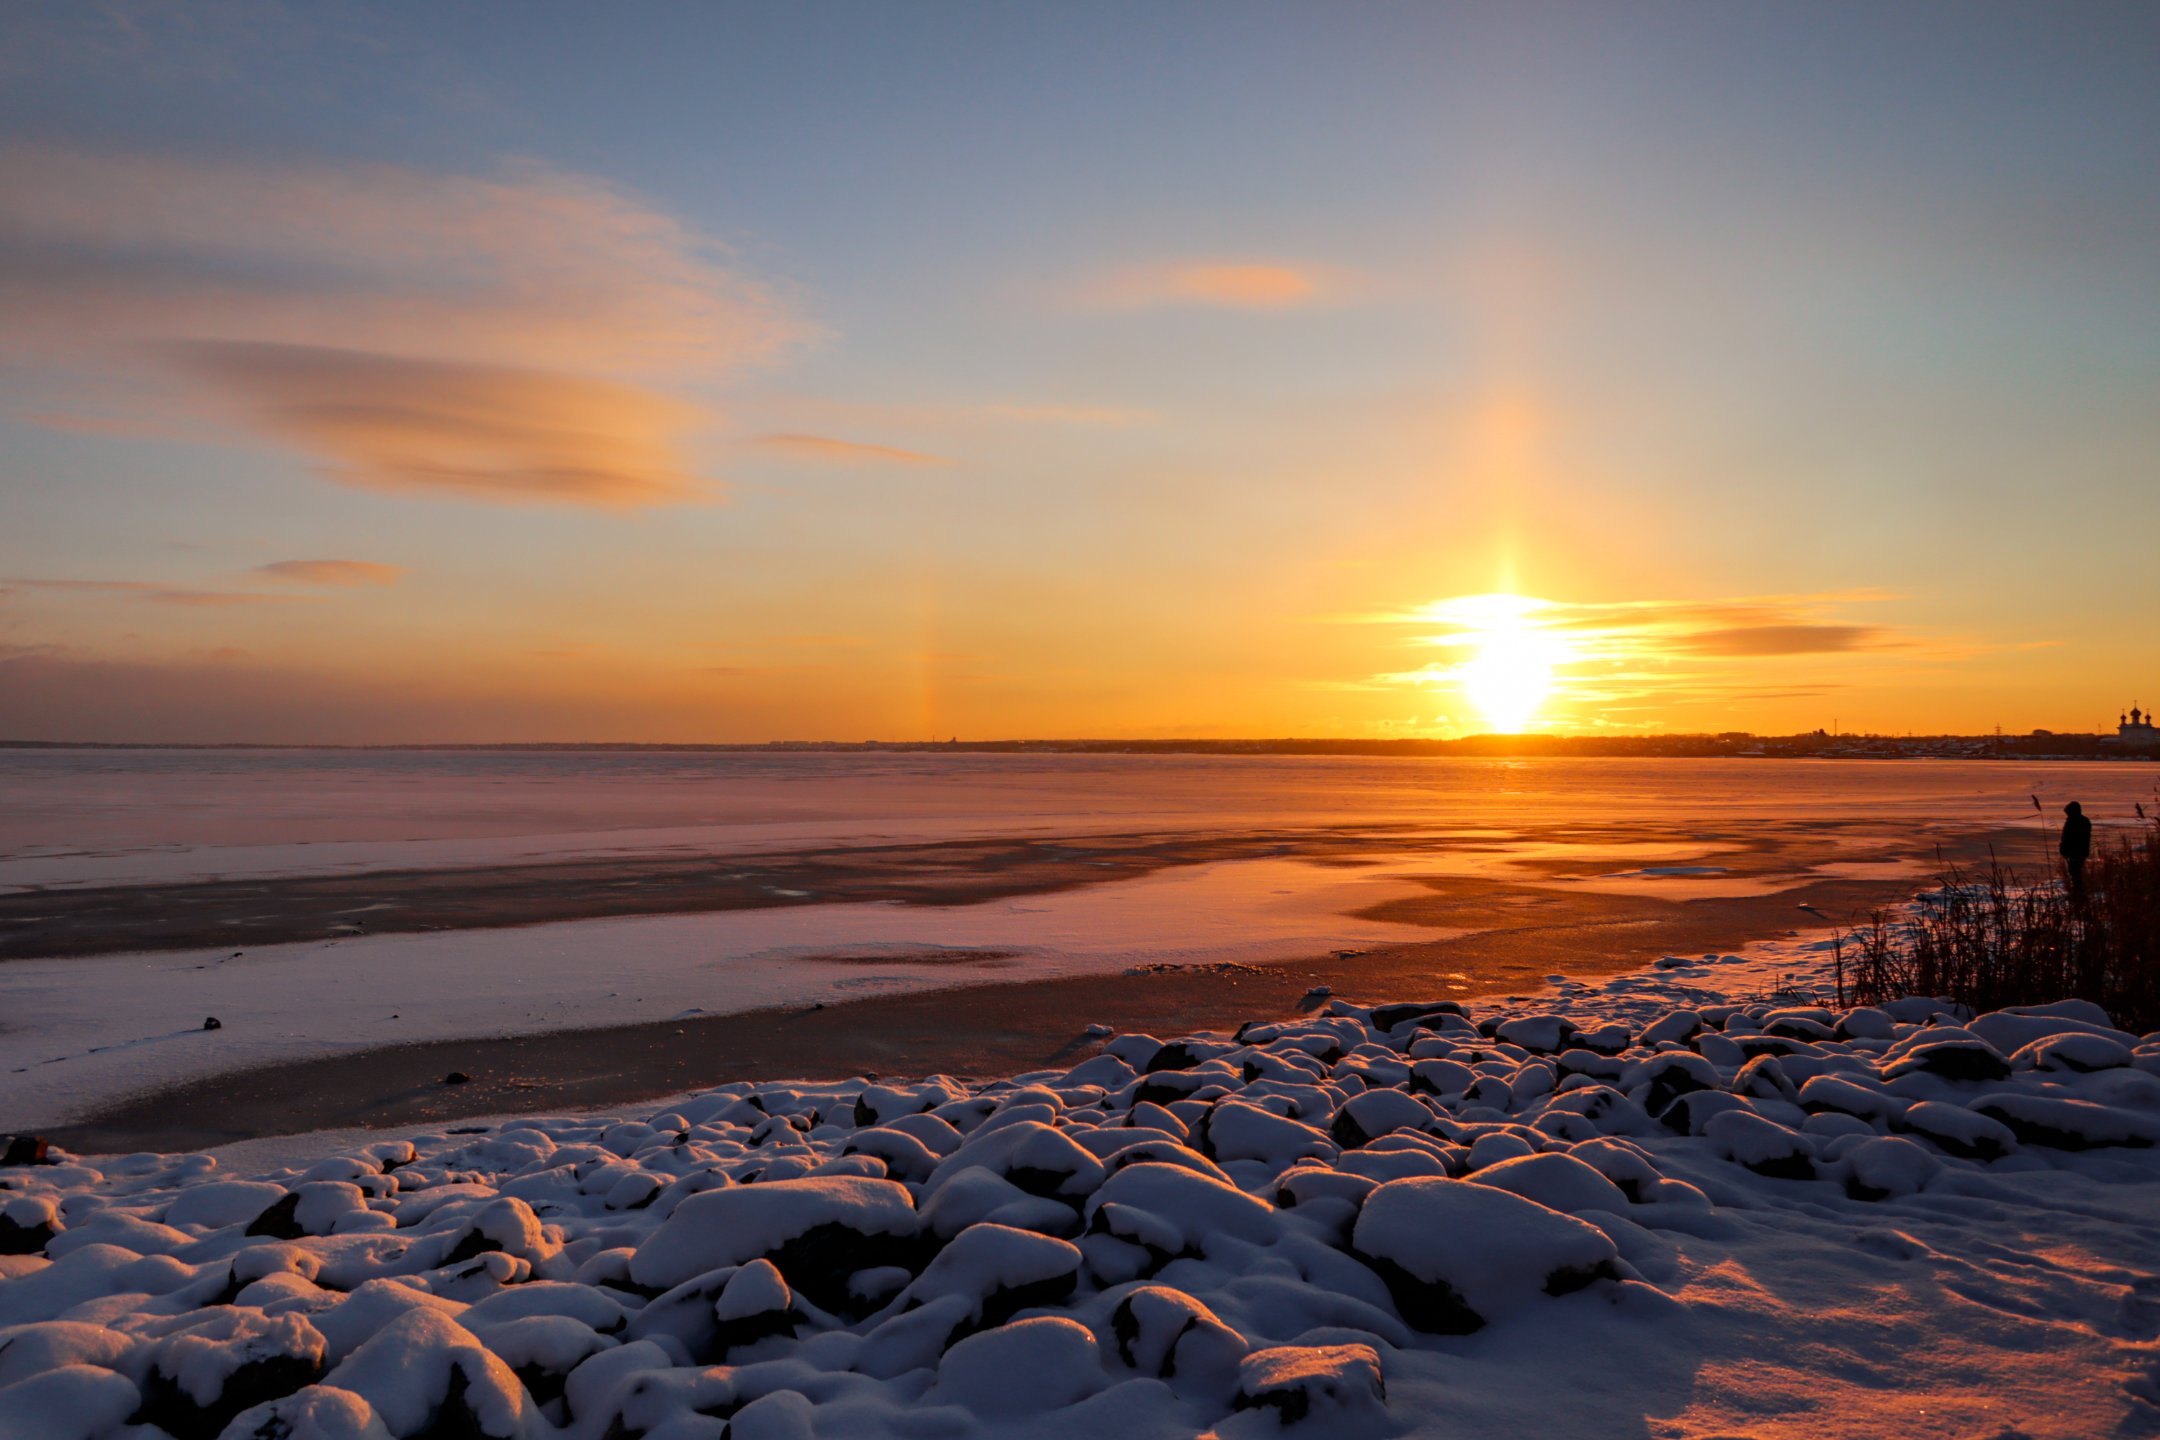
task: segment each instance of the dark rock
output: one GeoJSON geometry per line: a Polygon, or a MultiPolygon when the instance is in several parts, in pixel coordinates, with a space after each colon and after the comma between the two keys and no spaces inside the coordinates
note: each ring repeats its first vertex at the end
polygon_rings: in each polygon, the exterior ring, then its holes
{"type": "Polygon", "coordinates": [[[1374,1029],[1385,1032],[1409,1021],[1418,1021],[1441,1015],[1451,1015],[1467,1018],[1468,1012],[1461,1004],[1451,1001],[1401,1003],[1381,1006],[1370,1011],[1371,1023],[1374,1029]]]}
{"type": "Polygon", "coordinates": [[[1641,1103],[1652,1115],[1661,1115],[1680,1095],[1720,1088],[1716,1070],[1703,1058],[1690,1052],[1675,1051],[1664,1053],[1649,1063],[1646,1072],[1648,1087],[1641,1103]]]}
{"type": "Polygon", "coordinates": [[[465,1084],[470,1082],[471,1078],[466,1072],[454,1070],[444,1076],[443,1084],[452,1086],[465,1084]]]}
{"type": "Polygon", "coordinates": [[[57,1233],[50,1222],[22,1225],[4,1215],[0,1215],[0,1255],[40,1255],[57,1233]]]}
{"type": "Polygon", "coordinates": [[[1151,1075],[1163,1071],[1184,1071],[1202,1062],[1204,1058],[1185,1042],[1174,1042],[1163,1046],[1151,1056],[1142,1070],[1143,1075],[1151,1075]]]}
{"type": "Polygon", "coordinates": [[[1983,1041],[1951,1039],[1917,1046],[1898,1060],[1883,1068],[1884,1079],[1891,1080],[1919,1071],[1957,1082],[1995,1082],[2009,1078],[2012,1068],[1998,1050],[1983,1041]]]}
{"type": "Polygon", "coordinates": [[[13,1167],[47,1165],[57,1163],[50,1158],[48,1142],[40,1135],[17,1135],[10,1140],[4,1154],[0,1156],[0,1167],[13,1167]]]}
{"type": "Polygon", "coordinates": [[[291,1394],[321,1378],[322,1366],[317,1358],[292,1355],[274,1355],[248,1362],[233,1371],[211,1405],[200,1405],[174,1380],[154,1368],[142,1386],[143,1403],[130,1423],[158,1427],[176,1440],[215,1440],[238,1414],[247,1409],[291,1394]]]}
{"type": "Polygon", "coordinates": [[[222,1029],[224,1024],[218,1017],[210,1016],[205,1019],[201,1028],[205,1031],[212,1031],[222,1029]]]}
{"type": "Polygon", "coordinates": [[[295,1217],[300,1198],[297,1193],[289,1193],[268,1207],[251,1222],[243,1233],[247,1237],[260,1237],[281,1240],[298,1240],[306,1234],[295,1217]]]}

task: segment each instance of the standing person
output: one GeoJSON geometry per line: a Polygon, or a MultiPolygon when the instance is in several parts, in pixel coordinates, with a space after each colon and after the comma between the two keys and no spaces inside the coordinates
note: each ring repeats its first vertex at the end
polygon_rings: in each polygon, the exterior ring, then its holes
{"type": "Polygon", "coordinates": [[[2084,890],[2084,868],[2091,849],[2092,823],[2083,813],[2079,802],[2071,801],[2064,808],[2067,817],[2063,825],[2058,849],[2067,869],[2072,896],[2082,897],[2084,890]]]}

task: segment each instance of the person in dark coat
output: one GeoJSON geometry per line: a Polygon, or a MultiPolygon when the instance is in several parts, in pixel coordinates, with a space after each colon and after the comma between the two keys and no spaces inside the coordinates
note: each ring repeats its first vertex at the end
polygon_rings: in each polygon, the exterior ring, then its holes
{"type": "Polygon", "coordinates": [[[2081,896],[2084,892],[2084,868],[2091,849],[2093,823],[2083,813],[2079,802],[2073,801],[2065,804],[2066,819],[2062,828],[2058,849],[2065,864],[2072,894],[2081,896]]]}

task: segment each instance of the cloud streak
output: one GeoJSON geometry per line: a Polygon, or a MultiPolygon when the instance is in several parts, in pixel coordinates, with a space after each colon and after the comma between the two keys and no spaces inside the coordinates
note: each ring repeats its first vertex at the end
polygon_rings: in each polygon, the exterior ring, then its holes
{"type": "Polygon", "coordinates": [[[761,436],[755,443],[762,447],[805,459],[845,463],[885,463],[909,465],[933,465],[950,463],[943,457],[889,445],[857,442],[806,433],[780,433],[761,436]]]}
{"type": "Polygon", "coordinates": [[[261,604],[297,603],[306,598],[257,592],[216,591],[138,581],[0,577],[0,595],[15,589],[32,589],[58,592],[120,595],[155,604],[202,607],[239,606],[261,604]]]}
{"type": "Polygon", "coordinates": [[[405,567],[386,563],[346,559],[280,560],[256,567],[253,573],[276,581],[312,585],[347,587],[365,585],[388,586],[398,583],[407,572],[405,567]]]}
{"type": "Polygon", "coordinates": [[[1099,304],[1116,309],[1143,309],[1173,306],[1190,306],[1237,309],[1278,310],[1311,304],[1340,289],[1332,274],[1312,266],[1275,262],[1201,260],[1132,267],[1115,273],[1096,286],[1091,297],[1099,304]]]}

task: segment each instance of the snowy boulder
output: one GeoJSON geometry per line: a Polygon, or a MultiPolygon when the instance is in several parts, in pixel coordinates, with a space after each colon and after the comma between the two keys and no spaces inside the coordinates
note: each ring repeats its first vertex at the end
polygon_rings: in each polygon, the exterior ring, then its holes
{"type": "Polygon", "coordinates": [[[844,1177],[822,1177],[733,1186],[688,1197],[637,1249],[630,1262],[630,1277],[641,1286],[671,1287],[706,1272],[759,1259],[771,1260],[793,1287],[824,1310],[850,1309],[846,1279],[856,1271],[897,1263],[913,1270],[920,1221],[908,1189],[894,1181],[844,1177]]]}
{"type": "Polygon", "coordinates": [[[1230,1052],[1235,1046],[1188,1039],[1164,1044],[1139,1068],[1144,1075],[1192,1070],[1212,1059],[1230,1052]]]}
{"type": "Polygon", "coordinates": [[[1370,1024],[1374,1030],[1382,1032],[1391,1031],[1404,1024],[1412,1022],[1422,1022],[1444,1016],[1467,1018],[1467,1011],[1456,1001],[1437,1001],[1394,1003],[1377,1007],[1370,1012],[1370,1024]]]}
{"type": "Polygon", "coordinates": [[[966,1320],[972,1329],[1000,1326],[1022,1309],[1058,1304],[1074,1293],[1083,1260],[1079,1249],[1063,1240],[995,1224],[977,1224],[964,1229],[925,1269],[903,1294],[903,1304],[912,1307],[955,1295],[966,1303],[966,1320]]]}
{"type": "Polygon", "coordinates": [[[165,1224],[186,1228],[215,1229],[252,1222],[272,1205],[286,1197],[285,1188],[275,1183],[231,1180],[195,1186],[182,1191],[166,1209],[163,1219],[165,1224]]]}
{"type": "Polygon", "coordinates": [[[432,1434],[476,1435],[492,1440],[516,1440],[537,1430],[539,1417],[529,1393],[510,1368],[461,1326],[435,1310],[414,1308],[392,1320],[330,1372],[323,1384],[359,1395],[397,1440],[432,1434]]]}
{"type": "Polygon", "coordinates": [[[1980,1016],[1966,1025],[1966,1030],[2005,1053],[2012,1053],[2034,1042],[2056,1035],[2094,1034],[2134,1048],[2137,1038],[2114,1027],[2108,1014],[2096,1005],[2073,1001],[2050,1006],[2012,1007],[1980,1016]]]}
{"type": "Polygon", "coordinates": [[[55,1261],[92,1246],[113,1246],[140,1256],[167,1255],[189,1248],[194,1242],[194,1238],[178,1230],[117,1209],[97,1211],[78,1223],[72,1223],[46,1244],[45,1253],[55,1261]]]}
{"type": "Polygon", "coordinates": [[[1195,1144],[1202,1154],[1221,1162],[1257,1161],[1277,1172],[1303,1159],[1333,1159],[1339,1148],[1321,1131],[1256,1104],[1228,1098],[1211,1107],[1194,1133],[1195,1144]]]}
{"type": "Polygon", "coordinates": [[[1807,1137],[1753,1112],[1734,1110],[1711,1117],[1703,1130],[1719,1155],[1766,1179],[1809,1180],[1816,1178],[1814,1146],[1807,1137]]]}
{"type": "Polygon", "coordinates": [[[1479,1075],[1467,1065],[1451,1059],[1435,1057],[1417,1060],[1413,1063],[1407,1088],[1412,1092],[1446,1097],[1464,1094],[1477,1082],[1479,1075]]]}
{"type": "Polygon", "coordinates": [[[1507,1160],[1474,1172],[1472,1182],[1505,1190],[1562,1213],[1576,1214],[1586,1210],[1623,1211],[1629,1198],[1597,1169],[1567,1153],[1540,1153],[1507,1160]]]}
{"type": "Polygon", "coordinates": [[[814,1440],[815,1403],[802,1393],[791,1390],[775,1390],[751,1400],[729,1418],[722,1434],[726,1440],[814,1440]]]}
{"type": "Polygon", "coordinates": [[[1471,1182],[1439,1179],[1408,1179],[1384,1184],[1368,1198],[1353,1232],[1353,1251],[1384,1280],[1406,1322],[1431,1333],[1465,1334],[1519,1312],[1539,1296],[1565,1294],[1603,1278],[1618,1278],[1614,1243],[1596,1227],[1504,1190],[1471,1182]]]}
{"type": "Polygon", "coordinates": [[[1993,1082],[2008,1078],[2011,1072],[2008,1061],[1996,1047],[1982,1039],[1972,1037],[1947,1039],[1914,1045],[1884,1067],[1882,1073],[1885,1080],[1894,1080],[1911,1074],[1924,1073],[1959,1082],[1993,1082]]]}
{"type": "Polygon", "coordinates": [[[889,1175],[904,1182],[920,1182],[929,1178],[941,1158],[916,1138],[894,1127],[879,1127],[856,1130],[847,1140],[843,1154],[867,1154],[883,1162],[889,1175]]]}
{"type": "Polygon", "coordinates": [[[1837,1017],[1835,1028],[1839,1036],[1850,1039],[1872,1039],[1883,1040],[1894,1039],[1896,1032],[1896,1022],[1883,1010],[1872,1007],[1854,1007],[1837,1017]]]}
{"type": "Polygon", "coordinates": [[[1667,1013],[1641,1030],[1636,1037],[1636,1045],[1646,1049],[1654,1049],[1663,1044],[1684,1044],[1691,1040],[1703,1029],[1704,1021],[1700,1012],[1691,1010],[1675,1010],[1667,1013]]]}
{"type": "Polygon", "coordinates": [[[1280,1427],[1294,1427],[1306,1421],[1332,1422],[1327,1429],[1347,1422],[1362,1428],[1385,1418],[1386,1393],[1379,1356],[1372,1346],[1359,1344],[1327,1346],[1282,1346],[1252,1352],[1241,1364],[1235,1410],[1273,1411],[1280,1427]]]}
{"type": "Polygon", "coordinates": [[[2008,1092],[1983,1095],[1971,1104],[1972,1111],[2005,1125],[2022,1143],[2072,1151],[2108,1147],[2150,1147],[2160,1138],[2160,1123],[2131,1111],[2081,1100],[2008,1092]]]}
{"type": "Polygon", "coordinates": [[[258,1311],[221,1307],[203,1312],[205,1320],[160,1340],[150,1350],[150,1364],[142,1385],[141,1421],[160,1427],[180,1440],[216,1436],[242,1411],[301,1389],[321,1377],[326,1347],[324,1337],[308,1320],[293,1314],[267,1316],[258,1311]]]}
{"type": "Polygon", "coordinates": [[[922,1220],[928,1231],[941,1239],[950,1239],[968,1227],[986,1221],[1068,1238],[1079,1231],[1079,1215],[1066,1203],[1029,1194],[1002,1177],[985,1170],[966,1170],[952,1176],[921,1209],[922,1220]]]}
{"type": "Polygon", "coordinates": [[[1836,1112],[1852,1115],[1867,1121],[1894,1121],[1907,1110],[1907,1102],[1898,1096],[1849,1076],[1823,1074],[1811,1077],[1800,1086],[1799,1104],[1810,1113],[1836,1112]]]}
{"type": "Polygon", "coordinates": [[[1623,1024],[1610,1023],[1587,1030],[1577,1030],[1571,1044],[1593,1055],[1604,1058],[1617,1057],[1629,1049],[1634,1042],[1630,1031],[1623,1024]]]}
{"type": "Polygon", "coordinates": [[[1660,1126],[1641,1106],[1609,1086],[1595,1085],[1560,1095],[1547,1102],[1543,1118],[1549,1118],[1556,1113],[1578,1115],[1602,1135],[1646,1136],[1660,1132],[1660,1126]]]}
{"type": "Polygon", "coordinates": [[[0,1205],[0,1255],[35,1255],[43,1252],[62,1227],[57,1205],[48,1196],[13,1196],[0,1205]]]}
{"type": "Polygon", "coordinates": [[[1631,1203],[1648,1203],[1664,1177],[1640,1150],[1622,1141],[1600,1138],[1576,1144],[1567,1152],[1571,1158],[1589,1166],[1611,1183],[1631,1203]]]}
{"type": "Polygon", "coordinates": [[[266,1402],[241,1413],[224,1432],[235,1440],[392,1440],[392,1436],[364,1399],[349,1391],[319,1385],[308,1387],[282,1398],[266,1402]]]}
{"type": "Polygon", "coordinates": [[[0,1389],[0,1436],[7,1440],[97,1440],[116,1432],[138,1406],[138,1388],[126,1377],[104,1368],[69,1363],[0,1389]]]}
{"type": "Polygon", "coordinates": [[[1804,1041],[1831,1041],[1837,1039],[1835,1016],[1823,1009],[1774,1011],[1763,1019],[1763,1034],[1804,1041]]]}
{"type": "Polygon", "coordinates": [[[1063,1317],[1038,1317],[984,1331],[952,1345],[938,1365],[936,1384],[925,1397],[926,1403],[956,1404],[985,1417],[1007,1419],[1049,1412],[1075,1403],[1102,1386],[1104,1378],[1094,1334],[1081,1324],[1063,1317]]]}
{"type": "Polygon", "coordinates": [[[1799,1103],[1799,1087],[1793,1082],[1780,1059],[1773,1056],[1760,1056],[1745,1062],[1733,1079],[1731,1086],[1732,1093],[1754,1099],[1777,1100],[1795,1104],[1799,1103]]]}
{"type": "MultiPolygon", "coordinates": [[[[1288,1209],[1314,1201],[1339,1200],[1346,1202],[1354,1208],[1360,1206],[1379,1182],[1351,1172],[1318,1164],[1293,1168],[1279,1177],[1275,1187],[1275,1202],[1279,1208],[1288,1209]]],[[[1422,1171],[1426,1174],[1444,1174],[1443,1169],[1422,1171]]]]}
{"type": "Polygon", "coordinates": [[[1951,1155],[1967,1159],[1993,1161],[2018,1149],[2018,1138],[2007,1125],[1967,1108],[1939,1101],[1923,1101],[1906,1108],[1892,1123],[1892,1129],[1924,1139],[1951,1155]]]}
{"type": "Polygon", "coordinates": [[[109,1327],[75,1321],[54,1320],[0,1329],[0,1387],[9,1386],[44,1371],[72,1364],[121,1371],[133,1371],[132,1358],[142,1342],[109,1327]]]}
{"type": "Polygon", "coordinates": [[[907,1090],[874,1084],[865,1089],[857,1099],[854,1114],[857,1126],[866,1128],[886,1124],[902,1116],[924,1113],[934,1108],[938,1098],[919,1090],[907,1090]]]}
{"type": "Polygon", "coordinates": [[[1745,1097],[1721,1091],[1705,1090],[1687,1093],[1674,1100],[1659,1113],[1660,1122],[1675,1134],[1699,1136],[1708,1133],[1709,1122],[1719,1116],[1733,1111],[1750,1112],[1756,1108],[1745,1097]]]}
{"type": "Polygon", "coordinates": [[[1339,1108],[1330,1126],[1330,1134],[1336,1144],[1344,1149],[1357,1149],[1377,1138],[1401,1130],[1424,1130],[1432,1125],[1434,1113],[1405,1091],[1397,1089],[1376,1089],[1354,1096],[1339,1108]]]}
{"type": "Polygon", "coordinates": [[[718,1326],[714,1341],[721,1353],[776,1335],[794,1336],[799,1318],[793,1306],[793,1295],[780,1271],[770,1261],[760,1258],[738,1268],[728,1279],[713,1306],[718,1326]]]}
{"type": "Polygon", "coordinates": [[[956,1176],[982,1171],[1000,1176],[1030,1195],[1077,1202],[1103,1181],[1104,1165],[1061,1130],[1039,1120],[1024,1119],[1008,1124],[986,1125],[968,1137],[964,1144],[940,1162],[922,1189],[927,1201],[956,1176]]]}
{"type": "Polygon", "coordinates": [[[2129,1046],[2101,1034],[2070,1032],[2046,1037],[2032,1042],[2016,1051],[2010,1058],[2013,1069],[2073,1074],[2082,1074],[2132,1066],[2135,1055],[2129,1046]]]}
{"type": "Polygon", "coordinates": [[[1507,1044],[1516,1045],[1534,1054],[1556,1054],[1567,1048],[1577,1028],[1563,1017],[1548,1014],[1526,1016],[1503,1021],[1495,1029],[1495,1038],[1507,1044]]]}
{"type": "Polygon", "coordinates": [[[1119,1361],[1143,1375],[1176,1382],[1180,1388],[1226,1395],[1237,1378],[1238,1366],[1250,1348],[1245,1338],[1218,1318],[1205,1304],[1181,1290],[1161,1285],[1140,1285],[1126,1292],[1112,1312],[1110,1327],[1119,1361]]]}
{"type": "Polygon", "coordinates": [[[1915,1142],[1903,1138],[1878,1136],[1864,1139],[1840,1156],[1838,1167],[1847,1195],[1856,1200],[1877,1201],[1919,1193],[1942,1169],[1942,1162],[1915,1142]]]}
{"type": "Polygon", "coordinates": [[[1279,1237],[1281,1220],[1270,1206],[1223,1181],[1181,1166],[1146,1162],[1126,1167],[1111,1176],[1091,1199],[1088,1212],[1089,1230],[1117,1234],[1119,1226],[1103,1214],[1112,1205],[1126,1214],[1147,1216],[1153,1223],[1153,1233],[1173,1239],[1172,1253],[1205,1254],[1225,1240],[1264,1245],[1279,1237]]]}
{"type": "Polygon", "coordinates": [[[1653,1116],[1660,1116],[1680,1096],[1699,1091],[1714,1091],[1721,1088],[1720,1078],[1711,1063],[1698,1055],[1683,1051],[1673,1051],[1660,1054],[1644,1063],[1642,1069],[1626,1077],[1631,1090],[1639,1091],[1638,1097],[1644,1109],[1653,1116]]]}

